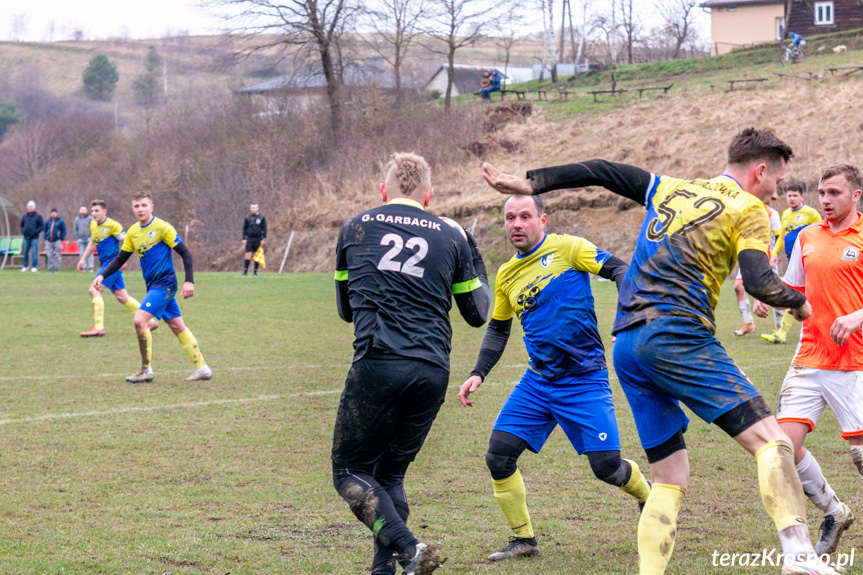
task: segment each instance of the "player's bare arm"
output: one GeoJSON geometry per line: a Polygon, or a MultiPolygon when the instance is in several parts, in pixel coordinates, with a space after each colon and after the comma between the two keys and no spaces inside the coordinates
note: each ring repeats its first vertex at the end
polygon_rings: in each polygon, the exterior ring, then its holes
{"type": "Polygon", "coordinates": [[[533,187],[530,180],[515,175],[502,173],[490,163],[485,162],[482,166],[482,177],[493,188],[502,193],[512,195],[533,195],[533,187]]]}
{"type": "Polygon", "coordinates": [[[844,346],[852,334],[858,331],[863,325],[863,310],[858,310],[847,315],[839,317],[835,320],[831,328],[831,337],[836,344],[840,346],[844,346]]]}

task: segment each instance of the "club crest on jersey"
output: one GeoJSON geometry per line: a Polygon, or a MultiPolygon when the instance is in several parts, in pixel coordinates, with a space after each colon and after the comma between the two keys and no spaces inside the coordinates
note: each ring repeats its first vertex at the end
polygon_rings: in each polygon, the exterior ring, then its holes
{"type": "Polygon", "coordinates": [[[555,256],[553,252],[540,257],[540,264],[543,268],[547,268],[553,263],[555,256]]]}
{"type": "Polygon", "coordinates": [[[803,214],[798,214],[796,217],[796,219],[797,221],[801,221],[803,218],[803,214]]]}
{"type": "Polygon", "coordinates": [[[847,246],[843,252],[841,259],[846,261],[857,262],[859,255],[859,250],[856,248],[851,246],[847,246]]]}
{"type": "Polygon", "coordinates": [[[598,436],[601,441],[605,441],[607,438],[607,433],[603,433],[605,432],[601,433],[598,436]]]}
{"type": "Polygon", "coordinates": [[[262,224],[261,223],[261,219],[256,219],[255,222],[258,225],[262,224]]]}
{"type": "Polygon", "coordinates": [[[155,230],[150,230],[147,235],[149,239],[154,239],[155,235],[156,235],[155,230]]]}

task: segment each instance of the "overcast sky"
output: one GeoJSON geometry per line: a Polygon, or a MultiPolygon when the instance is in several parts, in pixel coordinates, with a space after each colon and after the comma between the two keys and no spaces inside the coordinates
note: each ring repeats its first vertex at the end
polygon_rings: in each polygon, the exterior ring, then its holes
{"type": "MultiPolygon", "coordinates": [[[[0,4],[0,40],[54,41],[71,38],[75,30],[82,31],[85,39],[120,37],[137,38],[156,38],[186,32],[196,35],[217,33],[223,26],[223,22],[197,5],[196,0],[34,0],[26,2],[3,0],[0,4]]],[[[653,6],[657,0],[636,0],[636,9],[647,24],[655,23],[653,6]]],[[[697,27],[704,42],[709,38],[709,15],[696,8],[697,27]]],[[[575,21],[579,18],[581,0],[572,0],[575,21]]],[[[609,4],[610,0],[592,0],[593,5],[609,4]]],[[[555,0],[555,9],[559,11],[559,1],[555,0]]]]}

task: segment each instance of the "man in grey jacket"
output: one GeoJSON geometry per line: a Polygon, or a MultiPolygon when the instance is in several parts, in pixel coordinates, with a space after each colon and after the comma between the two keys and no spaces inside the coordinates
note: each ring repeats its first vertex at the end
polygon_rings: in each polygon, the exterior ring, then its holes
{"type": "MultiPolygon", "coordinates": [[[[79,248],[79,253],[83,255],[91,238],[90,223],[93,219],[88,210],[84,205],[79,208],[78,216],[73,220],[73,233],[79,248]]],[[[89,258],[86,261],[86,270],[92,272],[93,270],[94,255],[90,254],[89,258]]]]}

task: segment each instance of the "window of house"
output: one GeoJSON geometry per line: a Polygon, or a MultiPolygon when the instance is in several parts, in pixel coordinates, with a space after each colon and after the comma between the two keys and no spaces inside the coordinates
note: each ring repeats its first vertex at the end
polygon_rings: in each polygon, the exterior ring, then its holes
{"type": "Polygon", "coordinates": [[[817,25],[832,25],[834,22],[834,1],[822,1],[814,3],[815,23],[817,25]]]}
{"type": "Polygon", "coordinates": [[[731,6],[727,8],[728,13],[729,12],[733,12],[737,10],[737,7],[735,6],[731,6]]]}
{"type": "Polygon", "coordinates": [[[776,39],[781,40],[785,37],[785,17],[778,17],[775,19],[776,27],[776,39]]]}

